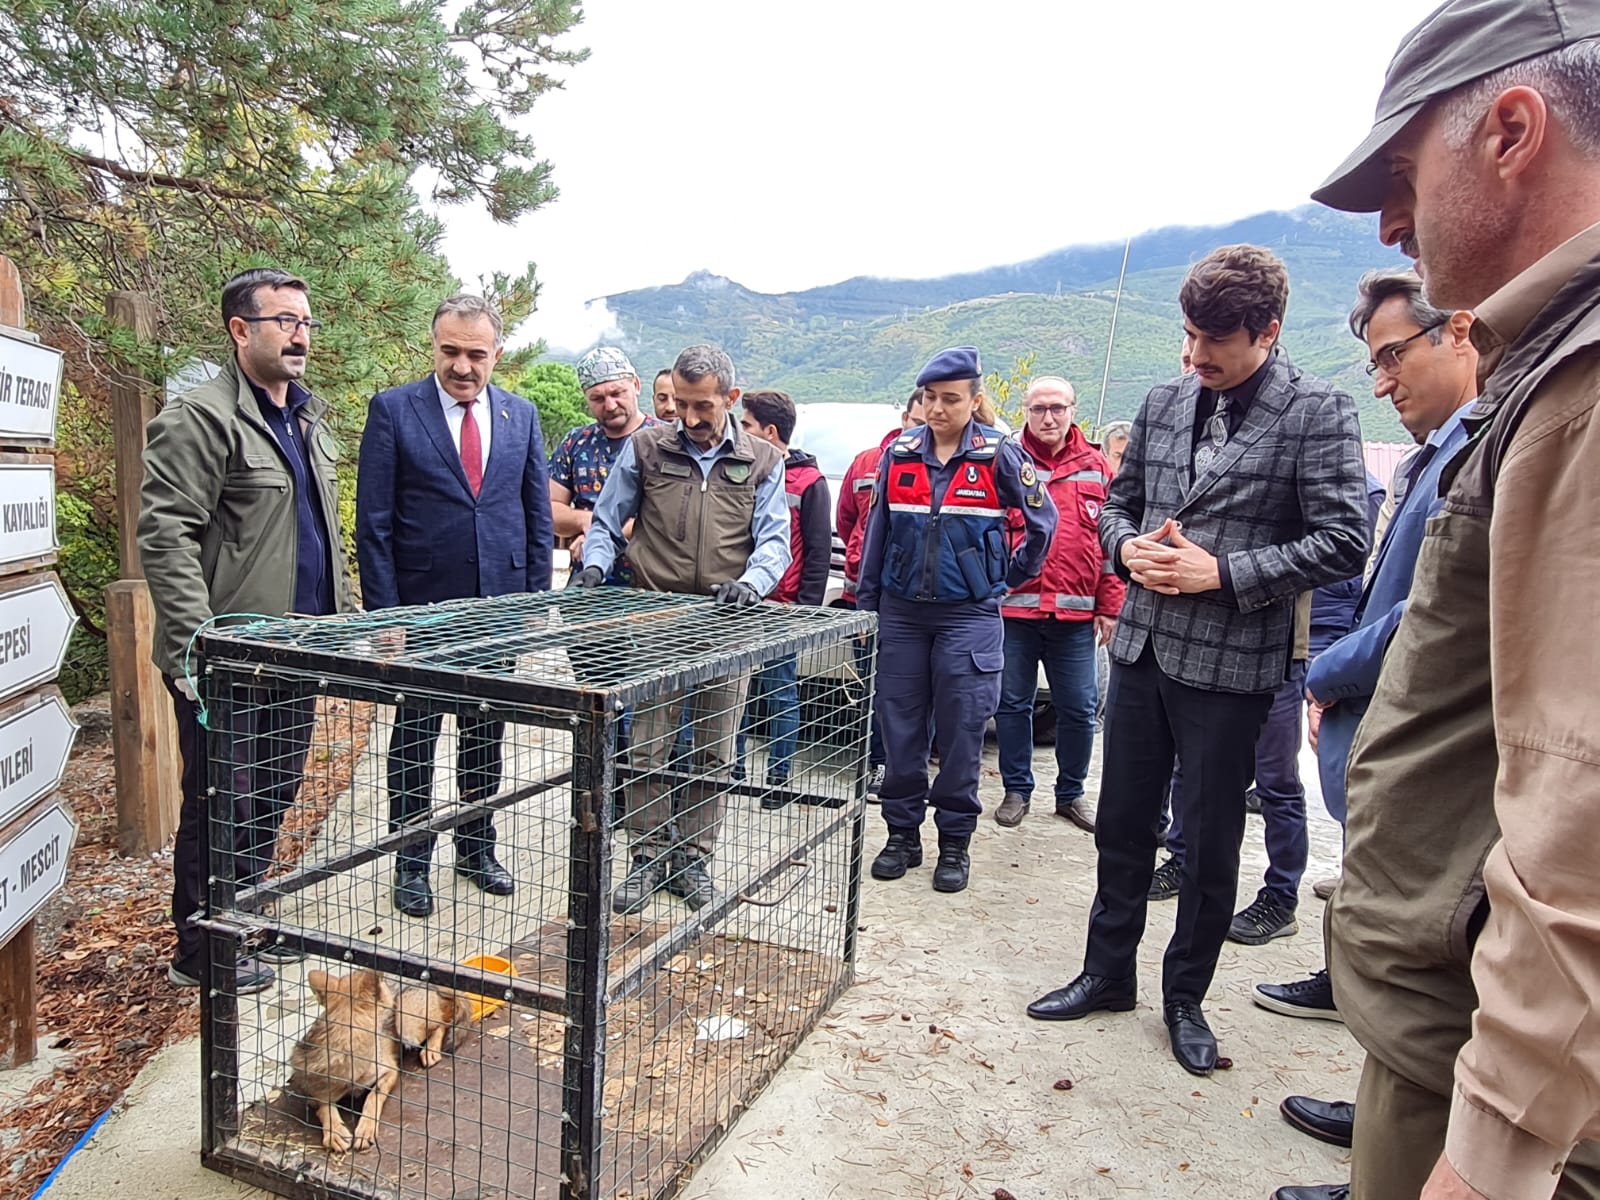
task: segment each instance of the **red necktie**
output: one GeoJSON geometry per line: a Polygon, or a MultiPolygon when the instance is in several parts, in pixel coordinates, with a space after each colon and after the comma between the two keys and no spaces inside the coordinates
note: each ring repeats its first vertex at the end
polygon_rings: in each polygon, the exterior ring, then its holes
{"type": "Polygon", "coordinates": [[[464,470],[473,495],[477,497],[481,490],[483,474],[481,435],[473,414],[475,400],[458,403],[463,410],[463,418],[460,440],[460,453],[464,470]]]}

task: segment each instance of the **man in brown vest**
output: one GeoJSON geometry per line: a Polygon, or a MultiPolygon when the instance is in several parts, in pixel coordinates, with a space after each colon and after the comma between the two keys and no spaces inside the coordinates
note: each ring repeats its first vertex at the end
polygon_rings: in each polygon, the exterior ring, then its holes
{"type": "MultiPolygon", "coordinates": [[[[750,437],[729,414],[739,398],[731,360],[721,348],[699,345],[682,351],[673,368],[677,421],[640,429],[619,455],[597,503],[580,570],[570,586],[599,587],[624,550],[636,585],[644,590],[710,595],[725,604],[752,606],[774,590],[792,559],[782,459],[770,444],[750,437]],[[634,522],[631,541],[621,532],[629,520],[634,522]]],[[[665,774],[679,730],[684,695],[666,695],[634,713],[630,735],[627,825],[634,835],[632,869],[613,895],[613,910],[626,914],[641,910],[663,889],[698,910],[714,896],[708,865],[718,830],[747,679],[740,674],[700,685],[688,698],[692,781],[678,785],[665,774]]]]}
{"type": "Polygon", "coordinates": [[[1443,468],[1443,510],[1427,524],[1405,614],[1391,643],[1347,767],[1348,825],[1344,875],[1329,908],[1329,967],[1338,1008],[1367,1053],[1357,1101],[1350,1189],[1281,1189],[1286,1200],[1352,1194],[1356,1200],[1539,1200],[1600,1195],[1600,876],[1594,870],[1594,833],[1600,821],[1600,729],[1592,705],[1600,648],[1591,623],[1600,559],[1594,536],[1600,501],[1600,87],[1600,0],[1450,0],[1406,37],[1390,66],[1370,136],[1314,196],[1336,209],[1380,212],[1380,236],[1417,260],[1430,304],[1476,312],[1470,336],[1479,353],[1480,399],[1466,421],[1470,440],[1443,468]]]}

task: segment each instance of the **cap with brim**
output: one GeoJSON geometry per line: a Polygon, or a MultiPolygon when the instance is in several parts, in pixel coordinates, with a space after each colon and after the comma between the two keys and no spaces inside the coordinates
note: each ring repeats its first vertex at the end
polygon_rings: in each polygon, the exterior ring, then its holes
{"type": "Polygon", "coordinates": [[[1382,153],[1430,101],[1471,82],[1515,64],[1600,35],[1600,0],[1449,0],[1406,35],[1390,63],[1376,108],[1374,126],[1360,145],[1311,197],[1336,210],[1371,213],[1382,208],[1390,173],[1382,153]]]}

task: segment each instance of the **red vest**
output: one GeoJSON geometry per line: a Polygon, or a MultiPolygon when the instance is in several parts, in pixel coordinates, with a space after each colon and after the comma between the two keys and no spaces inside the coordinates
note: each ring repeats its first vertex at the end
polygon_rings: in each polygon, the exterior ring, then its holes
{"type": "Polygon", "coordinates": [[[791,525],[791,562],[770,598],[781,603],[793,603],[798,599],[803,563],[804,548],[800,518],[800,508],[804,492],[823,476],[820,470],[813,464],[798,465],[790,461],[785,464],[785,490],[791,525]]]}
{"type": "MultiPolygon", "coordinates": [[[[1109,468],[1102,454],[1075,429],[1057,456],[1051,458],[1026,430],[1019,442],[1033,462],[1059,513],[1056,529],[1041,574],[1016,588],[1002,599],[1002,614],[1009,618],[1044,617],[1086,621],[1097,615],[1117,616],[1125,588],[1106,559],[1099,539],[1098,520],[1109,487],[1109,468]]],[[[1014,545],[1022,539],[1022,526],[1013,519],[1010,529],[1014,545]]]]}

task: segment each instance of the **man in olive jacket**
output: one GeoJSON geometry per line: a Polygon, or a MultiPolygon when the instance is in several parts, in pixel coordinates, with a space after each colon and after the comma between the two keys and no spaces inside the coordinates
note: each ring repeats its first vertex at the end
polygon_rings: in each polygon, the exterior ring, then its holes
{"type": "MultiPolygon", "coordinates": [[[[200,908],[209,850],[205,835],[202,738],[194,681],[199,672],[190,644],[200,628],[227,614],[325,614],[353,608],[337,519],[336,443],[323,424],[328,407],[299,383],[314,330],[306,282],[280,270],[258,267],[235,276],[222,289],[222,315],[236,353],[209,382],[168,402],[149,424],[137,540],[155,614],[155,659],[173,694],[183,766],[181,815],[174,856],[173,917],[178,940],[168,978],[177,986],[200,986],[202,934],[188,922],[200,908]]],[[[279,825],[299,786],[314,723],[315,696],[307,692],[266,685],[252,688],[247,703],[213,703],[207,720],[217,751],[231,754],[235,803],[235,880],[243,886],[258,881],[271,862],[279,825]]],[[[238,991],[260,991],[272,984],[273,970],[253,958],[238,966],[238,991]]],[[[300,956],[281,949],[270,957],[283,962],[300,956]]]]}

